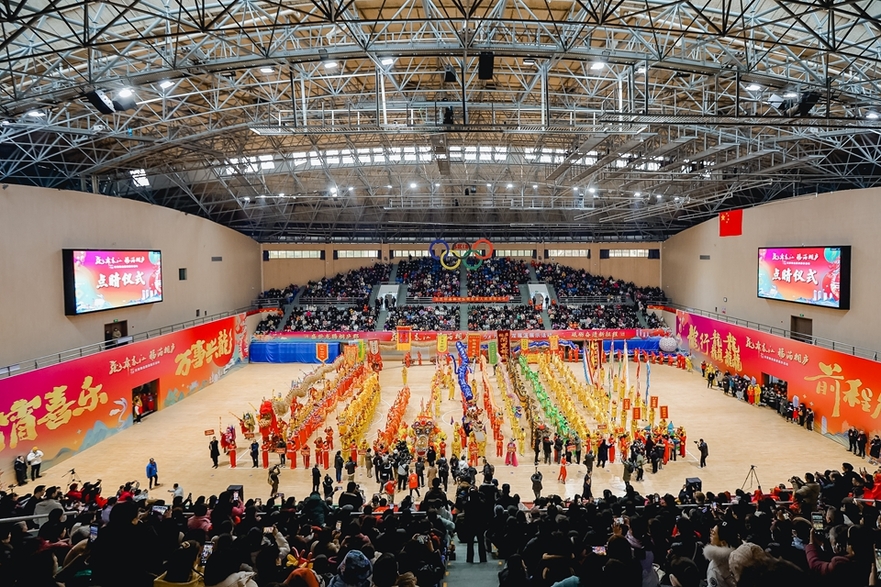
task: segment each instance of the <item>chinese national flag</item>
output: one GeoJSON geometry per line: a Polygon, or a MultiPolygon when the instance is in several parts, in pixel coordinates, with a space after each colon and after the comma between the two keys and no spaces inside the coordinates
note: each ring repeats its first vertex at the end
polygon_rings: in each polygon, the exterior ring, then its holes
{"type": "Polygon", "coordinates": [[[742,235],[742,229],[743,209],[736,209],[723,212],[719,215],[719,237],[739,236],[742,235]]]}

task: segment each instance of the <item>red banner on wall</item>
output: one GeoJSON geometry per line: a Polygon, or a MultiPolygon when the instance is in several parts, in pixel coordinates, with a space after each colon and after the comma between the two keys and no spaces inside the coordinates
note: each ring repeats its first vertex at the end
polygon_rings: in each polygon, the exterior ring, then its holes
{"type": "Polygon", "coordinates": [[[146,399],[153,402],[153,409],[161,409],[177,402],[214,381],[230,367],[247,355],[245,318],[242,314],[150,339],[118,347],[79,359],[0,380],[0,462],[12,462],[17,455],[24,455],[36,444],[44,454],[44,465],[48,468],[131,425],[133,389],[156,381],[155,398],[148,392],[146,399]]]}
{"type": "Polygon", "coordinates": [[[821,431],[839,435],[852,426],[865,430],[870,436],[881,433],[881,365],[876,362],[770,334],[680,311],[677,314],[677,329],[684,345],[699,358],[705,359],[720,370],[752,377],[761,383],[763,372],[788,382],[788,397],[798,396],[801,403],[805,403],[813,409],[821,431]]]}
{"type": "MultiPolygon", "coordinates": [[[[595,341],[613,339],[645,339],[653,337],[669,335],[669,329],[620,329],[572,330],[542,330],[508,331],[511,341],[526,338],[534,341],[549,340],[551,336],[557,336],[562,340],[579,341],[586,340],[595,341]]],[[[393,342],[398,333],[389,331],[380,332],[370,331],[285,331],[266,333],[253,337],[257,340],[270,341],[288,338],[318,340],[377,340],[381,342],[393,342]]],[[[410,331],[410,342],[435,342],[439,333],[438,331],[410,331]]],[[[469,332],[465,331],[441,331],[448,336],[448,342],[465,341],[469,332]]],[[[481,331],[473,334],[479,335],[482,341],[487,341],[497,337],[497,331],[481,331]]]]}

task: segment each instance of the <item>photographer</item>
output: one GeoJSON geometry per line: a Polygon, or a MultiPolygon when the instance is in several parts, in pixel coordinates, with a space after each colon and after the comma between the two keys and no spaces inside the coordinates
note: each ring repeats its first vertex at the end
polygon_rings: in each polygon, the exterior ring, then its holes
{"type": "Polygon", "coordinates": [[[808,514],[817,508],[820,492],[820,486],[815,480],[814,474],[806,473],[804,482],[799,477],[794,477],[790,479],[795,489],[794,498],[799,505],[802,514],[808,514]]]}

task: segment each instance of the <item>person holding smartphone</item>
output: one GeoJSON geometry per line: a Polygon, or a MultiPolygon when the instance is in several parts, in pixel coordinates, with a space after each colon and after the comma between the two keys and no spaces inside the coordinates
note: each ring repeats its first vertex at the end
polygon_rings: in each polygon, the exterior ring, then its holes
{"type": "Polygon", "coordinates": [[[809,569],[822,577],[826,585],[864,585],[871,571],[873,561],[872,540],[870,532],[867,528],[859,526],[846,526],[842,524],[830,528],[828,537],[829,553],[824,547],[827,540],[824,532],[812,530],[810,543],[804,547],[809,569]]]}

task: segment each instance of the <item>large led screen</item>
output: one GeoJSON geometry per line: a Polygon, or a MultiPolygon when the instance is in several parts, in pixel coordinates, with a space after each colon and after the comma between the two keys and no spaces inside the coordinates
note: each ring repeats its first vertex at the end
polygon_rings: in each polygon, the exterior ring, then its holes
{"type": "Polygon", "coordinates": [[[66,315],[75,315],[163,301],[162,290],[161,251],[144,250],[87,250],[63,249],[65,308],[66,315]]]}
{"type": "Polygon", "coordinates": [[[758,267],[757,296],[763,298],[840,309],[849,309],[850,299],[850,280],[851,246],[818,247],[758,248],[758,267]]]}

